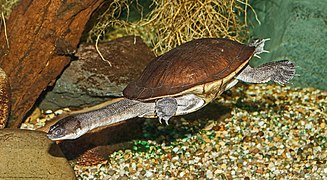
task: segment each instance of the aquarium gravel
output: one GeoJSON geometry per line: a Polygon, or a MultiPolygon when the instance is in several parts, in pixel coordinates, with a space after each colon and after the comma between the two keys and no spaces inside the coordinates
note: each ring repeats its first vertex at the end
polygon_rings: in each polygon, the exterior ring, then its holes
{"type": "MultiPolygon", "coordinates": [[[[212,115],[208,118],[189,119],[185,117],[173,118],[168,125],[158,123],[156,119],[147,119],[144,125],[143,140],[134,140],[134,148],[117,151],[110,155],[106,163],[92,166],[82,166],[73,164],[76,175],[80,179],[209,179],[323,179],[327,178],[326,118],[327,92],[307,88],[303,89],[286,86],[270,85],[242,85],[224,93],[220,99],[213,103],[226,108],[229,112],[221,117],[212,115]]],[[[219,112],[220,108],[212,112],[219,112]]]]}

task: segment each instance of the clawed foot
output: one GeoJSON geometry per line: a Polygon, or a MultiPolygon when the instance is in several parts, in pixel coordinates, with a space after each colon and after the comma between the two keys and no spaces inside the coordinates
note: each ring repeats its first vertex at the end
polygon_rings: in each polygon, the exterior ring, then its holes
{"type": "Polygon", "coordinates": [[[271,39],[269,38],[266,39],[257,39],[253,41],[253,42],[249,44],[249,46],[254,47],[255,47],[254,56],[260,58],[262,58],[258,55],[265,52],[269,53],[268,52],[270,51],[264,50],[264,45],[266,40],[267,41],[271,39]]]}
{"type": "Polygon", "coordinates": [[[163,117],[163,118],[159,116],[158,117],[159,123],[162,124],[162,119],[165,121],[166,125],[170,125],[169,124],[168,122],[170,118],[167,118],[163,117]]]}
{"type": "Polygon", "coordinates": [[[281,60],[283,61],[274,62],[276,63],[275,65],[274,72],[271,78],[271,80],[272,80],[277,83],[281,85],[283,85],[287,83],[296,75],[295,72],[295,65],[293,62],[286,60],[281,60]]]}
{"type": "Polygon", "coordinates": [[[162,123],[162,119],[164,120],[167,125],[170,118],[175,115],[177,108],[177,102],[175,98],[171,98],[167,97],[169,98],[163,98],[156,101],[155,110],[156,114],[158,117],[160,123],[162,123]]]}

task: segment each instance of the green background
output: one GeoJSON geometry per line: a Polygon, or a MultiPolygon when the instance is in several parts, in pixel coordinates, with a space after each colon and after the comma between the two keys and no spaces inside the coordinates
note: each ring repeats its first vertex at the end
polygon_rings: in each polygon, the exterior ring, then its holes
{"type": "Polygon", "coordinates": [[[265,62],[283,59],[288,59],[294,61],[297,65],[297,74],[301,76],[292,79],[293,86],[308,87],[312,87],[324,90],[327,90],[327,20],[327,1],[325,0],[269,0],[255,0],[251,2],[251,4],[255,10],[260,21],[261,21],[261,25],[255,21],[253,14],[251,14],[253,26],[250,28],[252,38],[271,38],[271,40],[266,43],[266,49],[270,51],[269,55],[266,53],[261,55],[262,60],[254,59],[250,63],[257,66],[265,62]]]}

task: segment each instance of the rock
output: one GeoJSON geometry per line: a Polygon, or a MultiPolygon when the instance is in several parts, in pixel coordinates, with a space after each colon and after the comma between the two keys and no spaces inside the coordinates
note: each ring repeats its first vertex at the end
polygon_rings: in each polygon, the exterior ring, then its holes
{"type": "MultiPolygon", "coordinates": [[[[0,40],[0,66],[7,74],[10,83],[12,100],[10,118],[7,123],[7,127],[19,128],[26,114],[35,104],[38,98],[44,91],[62,72],[65,67],[70,61],[70,56],[71,50],[76,49],[90,17],[97,8],[103,5],[104,0],[82,0],[77,3],[69,1],[56,1],[40,0],[36,1],[25,0],[15,3],[15,8],[12,8],[9,19],[6,19],[6,32],[1,27],[0,40]]],[[[1,2],[1,7],[5,4],[1,2]]]]}
{"type": "Polygon", "coordinates": [[[0,131],[0,179],[70,179],[76,179],[74,172],[72,168],[62,153],[58,145],[47,138],[45,133],[35,131],[16,129],[4,129],[0,131]]]}
{"type": "Polygon", "coordinates": [[[297,65],[297,73],[301,77],[296,77],[291,81],[295,86],[308,87],[313,87],[325,90],[327,90],[327,80],[326,76],[327,72],[326,65],[327,67],[327,45],[327,18],[327,5],[326,0],[305,0],[301,1],[285,0],[277,0],[273,1],[269,0],[256,0],[252,3],[258,17],[261,21],[261,25],[255,25],[251,33],[254,38],[271,38],[266,47],[270,52],[262,54],[260,62],[259,60],[250,62],[257,65],[269,61],[286,58],[294,61],[297,65]]]}
{"type": "Polygon", "coordinates": [[[3,129],[6,125],[9,116],[10,108],[10,90],[9,81],[5,72],[0,68],[0,129],[3,129]]]}
{"type": "Polygon", "coordinates": [[[135,78],[138,77],[145,67],[155,56],[152,52],[139,37],[130,36],[121,38],[108,42],[98,44],[98,48],[105,59],[104,61],[97,52],[94,44],[81,44],[75,56],[79,59],[71,62],[71,63],[63,73],[56,83],[52,90],[46,93],[44,100],[40,103],[39,107],[42,109],[56,109],[66,107],[79,107],[91,106],[105,101],[113,97],[122,96],[122,91],[129,82],[135,78]]]}

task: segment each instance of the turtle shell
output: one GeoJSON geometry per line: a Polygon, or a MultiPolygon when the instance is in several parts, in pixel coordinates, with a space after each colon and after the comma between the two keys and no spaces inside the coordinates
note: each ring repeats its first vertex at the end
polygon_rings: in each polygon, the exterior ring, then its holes
{"type": "Polygon", "coordinates": [[[237,71],[241,71],[240,67],[246,65],[254,53],[255,47],[251,47],[228,39],[216,38],[205,38],[190,41],[175,48],[151,61],[139,78],[127,85],[123,92],[125,97],[131,99],[136,99],[142,101],[154,99],[166,96],[173,96],[189,89],[193,87],[222,79],[237,71]]]}

